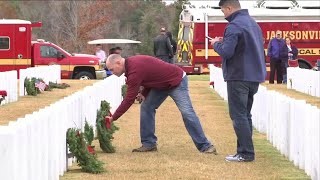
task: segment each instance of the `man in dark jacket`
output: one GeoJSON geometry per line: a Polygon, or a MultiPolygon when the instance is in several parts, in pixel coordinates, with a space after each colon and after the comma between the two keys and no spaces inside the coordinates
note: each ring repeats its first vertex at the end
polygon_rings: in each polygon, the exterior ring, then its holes
{"type": "Polygon", "coordinates": [[[154,55],[158,58],[164,61],[169,63],[173,63],[173,61],[172,59],[174,54],[173,51],[170,40],[166,34],[166,30],[165,28],[161,28],[160,30],[160,34],[154,39],[154,55]]]}
{"type": "Polygon", "coordinates": [[[123,114],[128,110],[135,100],[143,100],[140,110],[140,132],[142,147],[133,150],[133,152],[148,152],[157,150],[157,138],[155,135],[155,118],[156,110],[164,101],[169,96],[172,98],[178,107],[182,115],[185,126],[194,143],[199,151],[205,153],[211,153],[216,154],[216,150],[209,140],[206,137],[204,133],[199,119],[194,110],[189,96],[188,85],[188,80],[185,72],[178,66],[161,61],[154,57],[142,55],[132,56],[126,59],[122,58],[120,55],[115,54],[108,56],[106,64],[108,69],[112,71],[115,76],[120,76],[124,73],[127,78],[127,83],[128,87],[126,95],[124,99],[113,115],[110,119],[114,121],[118,119],[123,114]],[[145,87],[141,93],[140,90],[141,86],[145,87]]]}
{"type": "Polygon", "coordinates": [[[277,74],[277,83],[280,84],[282,83],[285,65],[286,64],[285,61],[288,61],[288,49],[284,40],[283,38],[282,40],[282,34],[280,30],[277,30],[276,33],[276,37],[270,40],[268,47],[268,57],[270,57],[270,73],[269,82],[270,84],[274,84],[274,79],[275,71],[277,74]]]}
{"type": "Polygon", "coordinates": [[[237,137],[237,151],[235,155],[230,155],[226,157],[226,161],[234,161],[238,162],[251,161],[255,160],[255,155],[252,137],[252,127],[251,110],[253,102],[253,96],[258,91],[259,83],[264,82],[266,75],[266,69],[264,56],[263,39],[262,32],[260,28],[253,18],[250,17],[247,9],[242,9],[238,0],[220,0],[219,5],[226,18],[229,23],[226,28],[223,37],[217,37],[210,41],[215,51],[223,58],[222,65],[224,79],[227,83],[227,87],[229,111],[230,116],[233,122],[233,126],[237,137]]]}

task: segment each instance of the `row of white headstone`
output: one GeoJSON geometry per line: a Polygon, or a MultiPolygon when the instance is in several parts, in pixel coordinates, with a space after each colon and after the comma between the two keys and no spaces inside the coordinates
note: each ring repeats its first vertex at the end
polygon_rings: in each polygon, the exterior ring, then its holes
{"type": "Polygon", "coordinates": [[[0,90],[5,91],[7,92],[7,96],[4,101],[2,101],[0,105],[1,105],[17,101],[18,99],[18,76],[17,71],[8,71],[4,72],[0,72],[0,90]]]}
{"type": "Polygon", "coordinates": [[[112,108],[111,113],[118,107],[121,102],[122,97],[121,92],[121,88],[124,83],[124,77],[119,78],[114,76],[110,76],[104,80],[100,81],[54,103],[37,111],[11,122],[6,126],[0,126],[0,169],[1,179],[12,180],[58,180],[64,173],[67,169],[67,165],[71,165],[72,160],[67,163],[66,158],[66,133],[68,128],[79,128],[83,130],[84,126],[85,120],[95,128],[96,117],[97,111],[100,107],[101,100],[105,100],[109,102],[112,108]]]}
{"type": "MultiPolygon", "coordinates": [[[[254,102],[251,113],[254,127],[260,132],[267,134],[267,139],[284,155],[297,166],[305,171],[311,178],[316,180],[320,178],[320,170],[319,166],[320,154],[319,146],[320,134],[319,127],[320,113],[320,109],[307,103],[303,100],[297,100],[274,91],[267,90],[266,87],[260,85],[259,89],[254,98],[254,102]]],[[[221,68],[210,66],[210,81],[214,81],[214,88],[216,92],[226,100],[227,100],[227,86],[223,79],[222,70],[221,68]]]]}
{"type": "Polygon", "coordinates": [[[299,68],[298,68],[291,67],[287,68],[287,80],[288,78],[287,84],[287,88],[296,90],[300,92],[308,94],[312,96],[320,97],[320,71],[316,71],[307,69],[303,69],[299,68]]]}
{"type": "Polygon", "coordinates": [[[18,99],[18,92],[20,96],[22,96],[26,95],[25,87],[24,86],[24,82],[25,78],[30,78],[34,77],[36,78],[40,78],[44,80],[46,84],[49,84],[49,82],[60,83],[61,81],[61,69],[60,65],[51,65],[51,66],[29,67],[31,68],[24,69],[20,69],[19,72],[19,87],[18,84],[18,73],[16,70],[10,71],[0,72],[0,90],[6,91],[7,92],[7,96],[4,101],[2,101],[0,105],[1,105],[17,101],[18,99]]]}

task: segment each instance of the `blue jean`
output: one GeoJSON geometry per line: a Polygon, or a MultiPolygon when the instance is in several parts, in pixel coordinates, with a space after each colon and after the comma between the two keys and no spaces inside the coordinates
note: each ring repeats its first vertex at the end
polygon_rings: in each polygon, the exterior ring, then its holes
{"type": "Polygon", "coordinates": [[[283,63],[283,83],[286,84],[287,82],[287,72],[288,64],[288,60],[284,60],[283,63]]]}
{"type": "Polygon", "coordinates": [[[156,146],[157,138],[155,134],[155,119],[156,109],[163,103],[165,99],[169,96],[173,99],[181,113],[186,128],[194,143],[198,150],[202,152],[206,150],[211,146],[211,142],[207,139],[204,133],[200,122],[193,108],[189,95],[188,84],[188,79],[186,75],[182,80],[180,84],[176,88],[168,90],[160,90],[152,89],[146,98],[141,105],[140,118],[140,130],[141,142],[145,147],[156,146]]]}
{"type": "Polygon", "coordinates": [[[242,155],[248,159],[254,159],[255,155],[252,137],[252,131],[253,133],[252,124],[252,119],[251,110],[254,98],[254,95],[257,91],[259,86],[258,82],[234,81],[227,81],[228,102],[229,108],[229,113],[231,118],[233,122],[233,126],[237,137],[237,153],[242,155]]]}

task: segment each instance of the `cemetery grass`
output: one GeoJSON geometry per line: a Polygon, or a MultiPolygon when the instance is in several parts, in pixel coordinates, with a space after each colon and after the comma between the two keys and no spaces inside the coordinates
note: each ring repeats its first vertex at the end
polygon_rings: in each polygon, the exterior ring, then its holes
{"type": "Polygon", "coordinates": [[[62,80],[62,83],[66,83],[70,85],[71,86],[65,89],[54,89],[51,91],[46,91],[36,96],[28,96],[18,97],[18,101],[0,106],[0,114],[1,116],[0,121],[0,125],[7,125],[10,121],[14,121],[25,116],[26,114],[30,114],[33,112],[50,105],[51,104],[78,91],[83,89],[86,86],[92,85],[95,82],[97,82],[97,80],[84,81],[76,80],[62,80]]]}
{"type": "Polygon", "coordinates": [[[208,80],[204,80],[206,77],[195,76],[189,77],[189,81],[190,93],[194,108],[201,121],[202,125],[207,137],[213,142],[217,149],[219,154],[217,155],[199,153],[193,143],[184,126],[180,113],[171,98],[168,98],[157,111],[156,120],[156,134],[158,138],[158,152],[144,153],[132,153],[131,150],[140,146],[139,123],[139,104],[134,104],[119,120],[114,123],[121,129],[114,134],[113,144],[116,148],[116,153],[110,154],[103,153],[100,148],[97,140],[94,141],[98,159],[105,162],[104,167],[106,172],[99,174],[90,174],[81,172],[79,167],[75,164],[59,179],[66,180],[91,179],[202,179],[310,179],[304,172],[296,167],[273,147],[266,139],[266,135],[254,131],[254,141],[256,152],[256,161],[249,163],[235,163],[227,162],[223,159],[226,155],[234,153],[236,148],[236,138],[228,112],[227,103],[215,92],[209,88],[208,80]]]}
{"type": "Polygon", "coordinates": [[[306,94],[292,89],[287,89],[287,85],[285,84],[270,84],[267,82],[266,82],[261,85],[265,86],[268,90],[273,90],[290,97],[296,99],[300,100],[304,100],[308,103],[312,105],[317,106],[319,109],[320,107],[320,97],[317,97],[306,94]]]}

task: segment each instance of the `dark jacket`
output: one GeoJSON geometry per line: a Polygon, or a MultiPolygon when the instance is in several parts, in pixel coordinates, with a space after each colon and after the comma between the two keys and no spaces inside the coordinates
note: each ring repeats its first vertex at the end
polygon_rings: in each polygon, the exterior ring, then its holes
{"type": "Polygon", "coordinates": [[[296,48],[297,47],[291,44],[291,50],[290,52],[288,48],[288,53],[292,53],[293,54],[292,59],[295,60],[297,59],[298,51],[298,49],[296,48]]]}
{"type": "Polygon", "coordinates": [[[170,40],[169,39],[165,34],[159,34],[154,40],[154,55],[157,57],[162,56],[166,56],[173,57],[173,51],[170,40]]]}
{"type": "Polygon", "coordinates": [[[247,9],[243,9],[235,12],[226,18],[229,22],[225,30],[223,40],[222,42],[216,42],[213,46],[214,50],[223,58],[222,65],[224,79],[227,81],[231,80],[235,80],[255,82],[264,82],[266,75],[266,67],[265,62],[263,42],[263,38],[261,29],[254,19],[250,17],[247,9]]]}
{"type": "Polygon", "coordinates": [[[268,57],[269,57],[274,60],[287,60],[288,58],[288,49],[287,47],[284,39],[280,39],[274,38],[270,40],[268,47],[268,57]]]}
{"type": "Polygon", "coordinates": [[[174,56],[176,54],[177,46],[177,42],[173,39],[172,34],[172,33],[168,31],[167,33],[166,31],[166,34],[170,41],[172,46],[174,56]]]}
{"type": "Polygon", "coordinates": [[[182,80],[183,74],[183,70],[176,65],[166,63],[156,58],[151,56],[141,55],[129,57],[125,60],[125,75],[127,78],[126,84],[128,85],[127,93],[124,99],[113,115],[114,120],[118,119],[123,113],[125,113],[134,102],[137,95],[140,89],[140,85],[144,87],[142,94],[146,97],[151,89],[164,90],[169,90],[174,88],[178,86],[182,80]]]}

